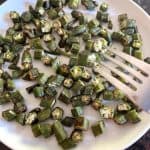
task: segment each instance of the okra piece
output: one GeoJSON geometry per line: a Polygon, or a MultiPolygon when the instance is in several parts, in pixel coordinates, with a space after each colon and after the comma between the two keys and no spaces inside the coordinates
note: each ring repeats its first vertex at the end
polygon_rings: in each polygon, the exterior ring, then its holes
{"type": "Polygon", "coordinates": [[[41,60],[41,59],[43,55],[43,50],[41,49],[36,49],[34,52],[34,59],[37,60],[41,60]]]}
{"type": "Polygon", "coordinates": [[[60,95],[58,99],[64,103],[67,104],[69,104],[72,97],[72,92],[69,90],[64,88],[60,95]]]}
{"type": "Polygon", "coordinates": [[[127,120],[124,114],[118,113],[116,113],[114,117],[114,120],[117,124],[122,125],[128,122],[127,121],[127,120]]]}
{"type": "Polygon", "coordinates": [[[11,96],[10,92],[3,92],[0,96],[0,105],[6,104],[10,102],[11,100],[11,96]]]}
{"type": "Polygon", "coordinates": [[[81,96],[75,96],[71,99],[72,101],[72,105],[73,107],[82,106],[80,107],[84,106],[84,104],[81,100],[81,96]]]}
{"type": "Polygon", "coordinates": [[[69,0],[68,6],[70,7],[68,8],[75,9],[79,8],[80,4],[81,4],[81,0],[69,0]]]}
{"type": "Polygon", "coordinates": [[[89,40],[91,40],[92,37],[90,33],[84,33],[82,39],[83,37],[83,39],[85,42],[89,40]]]}
{"type": "Polygon", "coordinates": [[[14,104],[18,102],[23,102],[24,100],[24,98],[20,92],[20,91],[17,90],[17,91],[11,93],[11,100],[14,104]]]}
{"type": "Polygon", "coordinates": [[[44,91],[44,87],[40,86],[36,87],[33,89],[34,96],[37,97],[43,97],[45,95],[44,91]]]}
{"type": "Polygon", "coordinates": [[[72,131],[71,135],[71,139],[76,143],[80,143],[79,142],[83,141],[83,132],[79,130],[76,130],[72,131]]]}
{"type": "Polygon", "coordinates": [[[75,27],[74,28],[72,32],[73,35],[75,36],[80,35],[87,31],[87,27],[84,25],[80,25],[75,27]]]}
{"type": "Polygon", "coordinates": [[[69,22],[69,19],[67,15],[65,15],[61,17],[60,16],[59,20],[62,26],[66,26],[69,22]]]}
{"type": "Polygon", "coordinates": [[[84,90],[83,93],[83,94],[92,96],[94,92],[94,89],[93,85],[87,85],[84,90]]]}
{"type": "Polygon", "coordinates": [[[45,33],[49,33],[51,30],[51,25],[48,20],[44,19],[41,19],[43,20],[40,20],[40,26],[41,32],[45,34],[45,33]]]}
{"type": "Polygon", "coordinates": [[[61,0],[50,0],[50,4],[55,8],[58,8],[56,7],[61,8],[63,7],[63,1],[61,0]]]}
{"type": "Polygon", "coordinates": [[[132,110],[128,111],[126,115],[127,120],[132,123],[137,123],[141,121],[140,117],[138,113],[138,111],[137,113],[135,109],[132,110]]]}
{"type": "Polygon", "coordinates": [[[61,122],[63,125],[68,127],[72,127],[74,124],[75,119],[72,117],[66,116],[61,122]]]}
{"type": "Polygon", "coordinates": [[[66,78],[63,83],[63,86],[69,89],[73,86],[73,80],[70,78],[66,78]]]}
{"type": "Polygon", "coordinates": [[[24,51],[22,57],[22,65],[24,69],[24,70],[28,70],[32,68],[32,57],[30,52],[28,48],[27,50],[24,51]]]}
{"type": "Polygon", "coordinates": [[[133,47],[129,46],[125,46],[123,50],[124,52],[130,55],[134,54],[133,53],[133,47]]]}
{"type": "Polygon", "coordinates": [[[32,93],[34,88],[38,86],[39,86],[39,84],[36,84],[32,85],[26,88],[26,90],[29,94],[32,93]]]}
{"type": "Polygon", "coordinates": [[[114,116],[114,109],[112,107],[108,106],[102,106],[104,107],[100,108],[99,112],[100,110],[100,116],[104,118],[105,119],[112,119],[114,116]]]}
{"type": "Polygon", "coordinates": [[[102,22],[106,22],[106,24],[109,20],[109,14],[105,12],[99,11],[98,10],[96,18],[100,21],[102,22]]]}
{"type": "Polygon", "coordinates": [[[46,84],[48,85],[52,85],[57,87],[61,86],[62,82],[63,84],[64,76],[60,75],[53,75],[49,77],[46,84]]]}
{"type": "Polygon", "coordinates": [[[74,118],[75,117],[83,116],[83,108],[81,106],[78,106],[74,107],[72,110],[71,108],[71,112],[74,118]]]}
{"type": "Polygon", "coordinates": [[[113,91],[107,90],[105,92],[104,90],[103,97],[105,100],[113,100],[114,98],[114,96],[113,91]]]}
{"type": "Polygon", "coordinates": [[[46,108],[53,108],[56,103],[56,99],[52,97],[47,96],[43,98],[40,103],[40,106],[46,108]]]}
{"type": "Polygon", "coordinates": [[[27,11],[25,12],[23,12],[21,16],[22,21],[25,23],[30,23],[31,22],[33,17],[31,13],[32,12],[27,11]]]}
{"type": "Polygon", "coordinates": [[[81,76],[82,80],[86,81],[86,82],[90,81],[92,77],[89,71],[88,71],[84,69],[82,72],[81,76]]]}
{"type": "MultiPolygon", "coordinates": [[[[88,60],[89,52],[85,51],[81,52],[78,54],[78,65],[82,66],[88,66],[88,60]]],[[[80,68],[83,70],[81,67],[80,68]]],[[[80,66],[78,66],[78,67],[79,67],[80,66]]],[[[82,73],[81,72],[81,74],[82,74],[82,73]]]]}
{"type": "Polygon", "coordinates": [[[67,140],[67,133],[64,128],[60,121],[56,120],[53,125],[53,130],[55,135],[58,142],[58,143],[62,143],[66,138],[67,140]]]}
{"type": "Polygon", "coordinates": [[[131,108],[130,104],[126,103],[121,103],[117,105],[117,108],[118,112],[126,112],[130,110],[131,110],[131,108]]]}
{"type": "Polygon", "coordinates": [[[57,93],[56,86],[52,85],[49,86],[44,89],[44,92],[49,96],[53,97],[57,95],[57,93]]]}
{"type": "Polygon", "coordinates": [[[6,110],[2,112],[2,116],[5,120],[10,121],[14,120],[16,118],[16,114],[13,110],[9,109],[7,110],[6,110]]]}
{"type": "Polygon", "coordinates": [[[52,110],[51,115],[54,120],[61,120],[63,117],[64,113],[63,109],[59,107],[56,107],[52,110]]]}
{"type": "Polygon", "coordinates": [[[37,113],[38,112],[32,111],[28,113],[25,118],[25,124],[27,125],[31,125],[37,123],[38,119],[37,116],[38,118],[37,113]]]}
{"type": "Polygon", "coordinates": [[[50,8],[52,9],[48,9],[47,12],[49,18],[53,20],[57,18],[58,17],[58,13],[56,9],[54,8],[50,8]]]}
{"type": "Polygon", "coordinates": [[[93,19],[89,21],[88,24],[89,29],[92,28],[97,27],[101,24],[100,23],[97,19],[93,19]]]}
{"type": "Polygon", "coordinates": [[[92,106],[95,110],[99,110],[103,105],[100,99],[97,98],[92,101],[92,106]]]}
{"type": "Polygon", "coordinates": [[[27,108],[28,107],[24,104],[25,103],[19,102],[15,104],[14,105],[14,111],[17,113],[21,113],[26,112],[27,108]]]}
{"type": "Polygon", "coordinates": [[[42,42],[41,44],[41,39],[39,38],[34,38],[30,40],[29,43],[31,47],[31,48],[36,49],[43,49],[42,42]]]}
{"type": "Polygon", "coordinates": [[[61,144],[60,142],[60,146],[64,149],[67,150],[68,149],[75,148],[77,145],[72,139],[68,138],[69,139],[65,139],[64,142],[63,140],[61,144]]]}
{"type": "Polygon", "coordinates": [[[13,81],[14,80],[8,79],[6,82],[6,89],[10,91],[14,90],[15,89],[15,85],[13,81]]]}
{"type": "Polygon", "coordinates": [[[92,82],[93,85],[96,93],[99,93],[103,91],[104,89],[105,91],[105,88],[102,82],[102,81],[101,77],[98,77],[98,76],[94,78],[92,82]]]}
{"type": "Polygon", "coordinates": [[[92,99],[90,95],[81,95],[81,102],[85,105],[89,105],[92,99]]]}
{"type": "Polygon", "coordinates": [[[16,43],[23,44],[24,44],[26,39],[25,40],[25,36],[23,32],[17,32],[13,35],[13,39],[16,43]]]}
{"type": "Polygon", "coordinates": [[[122,100],[125,96],[125,95],[121,90],[117,89],[116,89],[113,91],[113,95],[115,100],[122,100]]]}
{"type": "Polygon", "coordinates": [[[60,66],[59,67],[57,71],[57,73],[64,76],[68,76],[70,71],[69,69],[70,69],[68,65],[64,64],[60,66]]]}
{"type": "Polygon", "coordinates": [[[143,59],[143,53],[141,49],[137,50],[134,50],[133,55],[135,57],[141,60],[143,59]]]}
{"type": "Polygon", "coordinates": [[[95,124],[93,125],[92,125],[91,129],[92,127],[92,131],[95,137],[103,133],[105,129],[105,124],[103,120],[99,121],[95,124]]]}
{"type": "Polygon", "coordinates": [[[51,56],[47,55],[43,55],[41,59],[41,61],[42,61],[44,65],[51,66],[54,60],[51,56]]]}
{"type": "Polygon", "coordinates": [[[85,119],[87,118],[82,117],[79,117],[75,118],[75,126],[74,124],[75,129],[84,131],[88,130],[89,126],[89,120],[85,119]]]}
{"type": "Polygon", "coordinates": [[[69,66],[72,67],[77,65],[78,63],[78,57],[76,56],[71,56],[70,60],[69,61],[69,66]]]}
{"type": "Polygon", "coordinates": [[[83,81],[79,80],[75,82],[72,88],[72,91],[75,93],[73,94],[79,95],[83,92],[85,87],[85,83],[83,81]]]}
{"type": "Polygon", "coordinates": [[[76,55],[77,54],[79,53],[80,49],[80,45],[79,44],[73,43],[71,47],[71,52],[76,55]]]}
{"type": "Polygon", "coordinates": [[[25,125],[25,123],[26,113],[21,113],[17,114],[16,118],[16,122],[23,126],[25,125]]]}
{"type": "Polygon", "coordinates": [[[83,68],[79,66],[75,66],[70,69],[70,73],[73,79],[77,80],[78,79],[82,76],[83,70],[83,68]]]}
{"type": "Polygon", "coordinates": [[[44,136],[44,138],[46,138],[50,137],[53,133],[52,129],[52,125],[48,123],[44,123],[46,124],[40,124],[39,127],[40,125],[39,130],[42,136],[44,136]]]}
{"type": "Polygon", "coordinates": [[[112,30],[113,28],[113,24],[111,20],[109,20],[108,23],[108,29],[112,30]]]}
{"type": "Polygon", "coordinates": [[[14,11],[10,11],[10,14],[9,15],[11,19],[14,23],[16,23],[20,22],[20,16],[18,12],[14,11]]]}
{"type": "Polygon", "coordinates": [[[43,85],[47,82],[48,78],[48,76],[43,73],[42,73],[38,76],[37,80],[38,84],[43,85]]]}
{"type": "Polygon", "coordinates": [[[0,79],[0,92],[1,94],[4,90],[4,85],[5,81],[1,78],[0,79]]]}
{"type": "Polygon", "coordinates": [[[29,70],[28,74],[29,76],[29,80],[32,80],[30,81],[35,80],[39,77],[39,72],[37,68],[31,68],[33,69],[29,70]]]}
{"type": "Polygon", "coordinates": [[[31,126],[32,132],[35,138],[36,137],[37,137],[41,135],[40,126],[40,124],[38,123],[36,124],[35,124],[31,126]]]}
{"type": "Polygon", "coordinates": [[[14,53],[8,50],[8,51],[5,52],[3,56],[4,61],[12,62],[15,56],[14,53]]]}
{"type": "Polygon", "coordinates": [[[48,108],[41,110],[37,115],[38,121],[41,121],[39,122],[44,121],[50,118],[51,113],[51,109],[49,108],[48,108]]]}
{"type": "Polygon", "coordinates": [[[106,12],[108,9],[108,4],[104,2],[100,5],[100,10],[104,12],[106,12]]]}
{"type": "Polygon", "coordinates": [[[12,79],[10,74],[6,71],[4,71],[3,73],[2,71],[1,78],[3,78],[4,80],[11,79],[12,79]]]}
{"type": "Polygon", "coordinates": [[[83,5],[87,8],[86,9],[90,10],[94,10],[96,6],[96,3],[94,1],[90,0],[81,0],[83,5]]]}

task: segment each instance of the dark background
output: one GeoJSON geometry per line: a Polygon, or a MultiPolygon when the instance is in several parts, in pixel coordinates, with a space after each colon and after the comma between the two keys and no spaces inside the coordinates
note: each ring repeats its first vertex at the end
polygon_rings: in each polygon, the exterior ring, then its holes
{"type": "MultiPolygon", "coordinates": [[[[126,150],[150,150],[150,131],[148,132],[138,141],[133,145],[126,150]]],[[[145,9],[148,14],[150,14],[150,0],[133,0],[136,2],[142,7],[145,9]]],[[[0,144],[0,150],[11,150],[5,146],[1,143],[0,144]]],[[[7,0],[0,0],[0,4],[5,1],[7,0]]]]}

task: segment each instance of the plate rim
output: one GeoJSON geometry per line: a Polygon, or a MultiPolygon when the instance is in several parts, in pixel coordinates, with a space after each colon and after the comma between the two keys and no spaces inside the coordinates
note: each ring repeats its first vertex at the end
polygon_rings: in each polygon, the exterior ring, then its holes
{"type": "MultiPolygon", "coordinates": [[[[118,150],[127,149],[128,148],[135,143],[141,138],[142,138],[145,133],[150,129],[150,122],[148,126],[147,124],[147,128],[146,126],[144,130],[143,128],[143,132],[142,130],[139,135],[135,136],[137,137],[135,138],[129,143],[119,148],[121,149],[118,150]]],[[[150,16],[142,7],[132,0],[128,0],[125,2],[129,1],[127,2],[130,3],[134,6],[142,13],[143,13],[143,14],[148,20],[150,23],[150,16]]],[[[0,139],[0,143],[1,143],[8,148],[11,149],[15,148],[15,145],[14,147],[12,146],[11,145],[8,139],[8,142],[3,140],[4,139],[0,139]]],[[[7,4],[7,1],[6,2],[7,4]]]]}

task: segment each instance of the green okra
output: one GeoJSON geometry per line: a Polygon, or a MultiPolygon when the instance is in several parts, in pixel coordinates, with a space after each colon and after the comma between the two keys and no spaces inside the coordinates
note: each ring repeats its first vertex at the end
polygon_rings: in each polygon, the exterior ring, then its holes
{"type": "Polygon", "coordinates": [[[56,107],[52,110],[51,115],[54,120],[61,120],[62,119],[64,114],[64,110],[63,109],[59,107],[56,107]]]}
{"type": "Polygon", "coordinates": [[[46,108],[53,108],[56,103],[56,99],[53,97],[52,97],[47,96],[43,98],[40,103],[40,106],[46,108]]]}
{"type": "Polygon", "coordinates": [[[81,0],[70,0],[68,4],[69,8],[74,9],[80,8],[79,7],[81,3],[81,0]]]}
{"type": "Polygon", "coordinates": [[[63,86],[66,88],[70,89],[73,85],[73,79],[69,78],[66,78],[63,82],[63,86]]]}
{"type": "Polygon", "coordinates": [[[79,130],[76,130],[72,131],[71,135],[71,139],[76,143],[78,143],[82,141],[83,139],[83,132],[79,130]]]}
{"type": "Polygon", "coordinates": [[[122,125],[128,122],[127,121],[127,120],[124,114],[117,113],[116,115],[115,113],[114,120],[117,124],[122,125]]]}
{"type": "Polygon", "coordinates": [[[16,122],[23,126],[25,125],[25,123],[26,113],[21,113],[17,114],[16,118],[16,122]]]}
{"type": "Polygon", "coordinates": [[[81,106],[77,106],[71,109],[71,112],[74,118],[75,117],[83,116],[83,108],[81,106]]]}
{"type": "Polygon", "coordinates": [[[95,110],[99,110],[103,105],[100,99],[97,98],[92,101],[92,106],[95,110]]]}
{"type": "Polygon", "coordinates": [[[16,118],[16,114],[13,110],[9,109],[7,110],[6,110],[2,112],[2,116],[5,120],[10,121],[14,120],[16,118]]]}
{"type": "Polygon", "coordinates": [[[44,121],[50,118],[51,113],[51,109],[50,108],[46,108],[42,110],[37,114],[37,117],[40,122],[43,121],[44,121]]]}
{"type": "Polygon", "coordinates": [[[60,144],[61,147],[66,150],[68,149],[75,148],[77,145],[76,144],[72,139],[68,138],[69,139],[66,139],[61,143],[60,144]]]}
{"type": "Polygon", "coordinates": [[[92,127],[92,131],[95,137],[103,133],[105,129],[105,124],[103,120],[99,121],[95,124],[93,125],[92,125],[91,129],[92,127]]]}
{"type": "Polygon", "coordinates": [[[58,143],[62,143],[66,138],[67,140],[67,133],[64,128],[61,122],[57,120],[56,120],[53,125],[53,130],[55,135],[58,142],[58,143]]]}
{"type": "Polygon", "coordinates": [[[75,119],[72,117],[66,116],[61,122],[63,125],[68,127],[72,127],[74,124],[75,119]]]}
{"type": "Polygon", "coordinates": [[[52,129],[52,125],[48,123],[43,123],[39,125],[39,130],[42,136],[44,136],[44,138],[46,138],[50,137],[53,133],[52,129]]]}
{"type": "Polygon", "coordinates": [[[26,112],[27,108],[28,107],[24,104],[25,103],[19,102],[15,104],[14,105],[14,111],[17,113],[21,113],[26,112]]]}

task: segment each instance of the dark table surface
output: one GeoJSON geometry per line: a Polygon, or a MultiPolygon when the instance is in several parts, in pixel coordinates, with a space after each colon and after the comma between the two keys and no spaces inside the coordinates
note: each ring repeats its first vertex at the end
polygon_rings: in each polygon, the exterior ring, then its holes
{"type": "MultiPolygon", "coordinates": [[[[150,129],[143,137],[130,147],[126,150],[150,150],[150,129]]],[[[142,7],[145,9],[148,14],[150,14],[150,0],[133,0],[136,2],[142,7]]],[[[11,150],[4,145],[5,144],[0,143],[0,150],[11,150]]],[[[0,5],[2,1],[6,1],[4,0],[0,0],[0,5]]]]}

